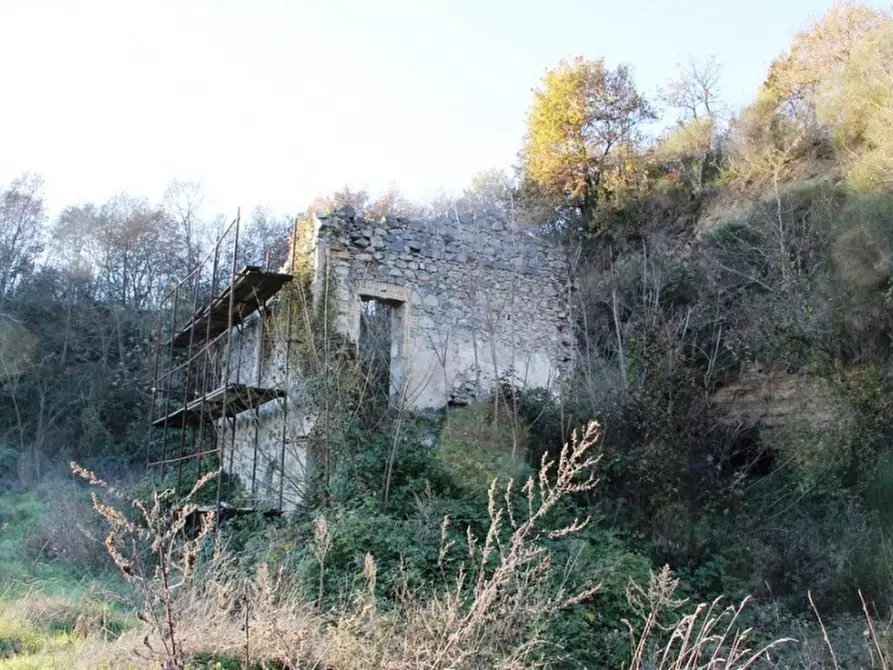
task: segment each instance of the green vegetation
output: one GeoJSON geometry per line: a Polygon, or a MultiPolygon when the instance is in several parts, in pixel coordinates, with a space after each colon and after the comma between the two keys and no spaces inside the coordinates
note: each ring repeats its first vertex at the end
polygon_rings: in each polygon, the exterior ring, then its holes
{"type": "Polygon", "coordinates": [[[493,420],[494,408],[493,404],[480,404],[452,409],[446,414],[437,442],[437,456],[456,480],[462,482],[462,488],[480,497],[485,495],[494,478],[523,480],[528,469],[524,456],[527,435],[517,436],[512,424],[515,419],[503,411],[498,411],[501,416],[493,420]]]}
{"type": "MultiPolygon", "coordinates": [[[[394,188],[377,200],[348,188],[316,203],[331,207],[349,204],[373,215],[435,213],[467,206],[494,207],[560,241],[577,259],[573,310],[576,370],[560,399],[541,389],[500,388],[489,402],[417,417],[375,402],[367,352],[357,352],[331,331],[332,304],[311,305],[309,267],[297,264],[295,284],[282,293],[270,325],[274,336],[293,340],[290,364],[308,380],[307,395],[324,409],[310,443],[316,467],[305,506],[285,518],[237,517],[214,535],[162,492],[176,482],[142,480],[154,318],[168,284],[191,268],[203,251],[194,184],[173,184],[160,205],[125,197],[67,208],[49,233],[38,179],[23,176],[0,192],[0,624],[0,670],[39,667],[273,667],[585,668],[891,667],[893,640],[883,622],[893,610],[893,309],[893,193],[890,189],[893,16],[857,3],[842,3],[792,41],[746,109],[731,115],[718,96],[721,70],[716,62],[691,63],[651,102],[637,89],[629,68],[576,57],[557,64],[535,90],[515,180],[495,170],[480,173],[458,202],[412,205],[394,188]],[[92,487],[69,473],[72,459],[116,485],[92,487]],[[644,132],[659,111],[673,120],[657,137],[644,132]],[[707,661],[717,648],[728,660],[718,667],[707,661]],[[55,262],[36,267],[44,250],[55,262]]],[[[239,260],[285,262],[290,225],[257,211],[239,260]]],[[[216,493],[198,485],[192,501],[211,503],[216,493]]],[[[183,472],[187,482],[202,482],[198,466],[183,472]]],[[[310,239],[303,219],[298,251],[310,239]]]]}
{"type": "Polygon", "coordinates": [[[0,498],[0,572],[3,576],[3,591],[7,597],[28,593],[36,588],[48,596],[64,595],[83,596],[91,587],[91,582],[109,583],[114,581],[110,563],[102,556],[102,544],[87,536],[85,532],[102,529],[93,516],[89,499],[85,491],[67,485],[62,493],[50,486],[43,486],[33,490],[3,494],[0,498]]]}

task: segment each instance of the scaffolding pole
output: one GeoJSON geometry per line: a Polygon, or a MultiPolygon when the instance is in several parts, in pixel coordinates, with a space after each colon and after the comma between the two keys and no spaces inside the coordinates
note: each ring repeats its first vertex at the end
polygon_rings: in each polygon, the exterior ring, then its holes
{"type": "MultiPolygon", "coordinates": [[[[186,464],[194,460],[199,478],[205,468],[205,459],[216,458],[215,525],[219,527],[222,508],[231,506],[234,489],[231,484],[236,474],[237,431],[242,413],[252,411],[254,421],[253,446],[248,444],[251,432],[245,434],[245,456],[251,454],[251,495],[255,505],[260,503],[257,479],[260,455],[260,405],[286,396],[286,390],[262,387],[265,378],[263,367],[267,303],[293,276],[268,270],[269,256],[265,255],[263,267],[247,265],[240,271],[241,211],[237,210],[236,216],[220,233],[206,256],[165,294],[156,325],[150,415],[150,432],[146,449],[146,468],[159,471],[163,480],[168,471],[177,468],[177,493],[185,489],[186,464]],[[241,383],[243,360],[246,355],[244,339],[249,325],[246,319],[256,311],[259,317],[255,387],[241,383]],[[229,254],[229,282],[221,282],[227,271],[221,271],[223,254],[229,254]],[[181,328],[181,313],[191,307],[192,315],[181,328]],[[169,433],[180,429],[178,448],[169,433]],[[152,419],[160,407],[164,415],[152,419]],[[170,351],[161,352],[165,340],[170,351]],[[191,302],[187,297],[189,289],[193,292],[191,302]],[[183,355],[175,354],[176,349],[183,350],[183,355]],[[160,448],[153,447],[160,438],[160,448]],[[240,338],[237,349],[234,337],[240,338]]],[[[285,444],[280,449],[279,471],[284,471],[285,444]]],[[[283,440],[286,439],[287,401],[283,409],[283,440]]],[[[247,477],[247,465],[240,458],[238,472],[247,477]]],[[[272,509],[273,496],[263,496],[272,509]]],[[[282,485],[280,481],[279,510],[282,506],[282,485]]],[[[285,385],[289,382],[287,362],[285,385]]]]}

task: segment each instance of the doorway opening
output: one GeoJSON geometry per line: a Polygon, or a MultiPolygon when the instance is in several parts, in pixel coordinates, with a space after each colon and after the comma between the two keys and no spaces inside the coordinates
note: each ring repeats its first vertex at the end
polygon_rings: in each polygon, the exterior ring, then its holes
{"type": "Polygon", "coordinates": [[[401,301],[364,296],[360,296],[361,303],[358,345],[359,358],[366,375],[372,404],[383,409],[391,405],[399,405],[402,397],[404,370],[404,332],[405,304],[401,301]]]}

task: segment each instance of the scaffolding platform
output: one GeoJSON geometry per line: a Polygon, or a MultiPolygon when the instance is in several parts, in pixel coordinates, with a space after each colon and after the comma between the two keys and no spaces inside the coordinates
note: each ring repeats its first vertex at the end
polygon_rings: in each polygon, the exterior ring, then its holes
{"type": "Polygon", "coordinates": [[[225,417],[233,417],[238,414],[274,400],[286,397],[285,390],[267,388],[253,387],[242,384],[232,384],[219,388],[154,421],[153,426],[157,428],[181,428],[199,425],[203,416],[207,419],[215,420],[225,417]]]}
{"type": "Polygon", "coordinates": [[[177,332],[170,342],[170,346],[181,348],[211,340],[228,330],[232,326],[239,325],[248,316],[257,310],[286,284],[292,281],[292,275],[270,272],[254,266],[246,266],[235,277],[229,286],[207,306],[193,316],[189,323],[177,332]],[[229,307],[231,294],[233,298],[233,310],[232,321],[229,320],[229,307]]]}

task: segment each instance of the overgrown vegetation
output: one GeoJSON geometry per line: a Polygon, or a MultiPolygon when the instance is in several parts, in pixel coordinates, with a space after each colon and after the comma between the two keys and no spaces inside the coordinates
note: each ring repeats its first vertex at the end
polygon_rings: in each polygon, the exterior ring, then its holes
{"type": "MultiPolygon", "coordinates": [[[[652,101],[637,89],[629,67],[580,58],[566,60],[547,73],[534,95],[516,176],[484,170],[460,198],[418,206],[393,189],[377,200],[346,188],[313,207],[352,206],[373,216],[454,213],[470,206],[500,209],[568,248],[577,285],[573,306],[576,368],[561,396],[504,383],[490,402],[414,417],[388,403],[382,351],[358,347],[336,333],[332,281],[314,297],[308,260],[311,218],[301,216],[296,248],[288,250],[292,223],[256,210],[236,263],[290,264],[296,280],[280,296],[267,326],[303,379],[307,403],[319,409],[308,441],[313,469],[289,474],[307,484],[306,503],[286,518],[236,517],[215,537],[192,505],[216,498],[202,485],[174,505],[173,480],[138,481],[145,454],[155,316],[170,283],[192,269],[221,225],[201,218],[197,185],[175,181],[159,204],[129,197],[71,207],[48,226],[38,178],[25,175],[0,191],[0,669],[162,661],[170,667],[484,667],[625,668],[889,667],[893,572],[891,544],[893,203],[890,186],[893,16],[865,5],[842,2],[792,41],[746,109],[730,111],[720,98],[720,64],[693,61],[652,101]],[[90,504],[87,486],[66,470],[72,459],[114,483],[90,504]],[[644,130],[660,113],[672,123],[656,137],[644,130]],[[605,429],[596,446],[593,419],[605,429]]],[[[181,474],[191,483],[204,480],[195,466],[181,474]]]]}

